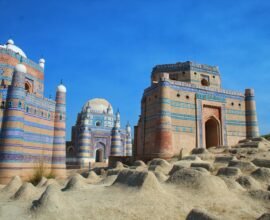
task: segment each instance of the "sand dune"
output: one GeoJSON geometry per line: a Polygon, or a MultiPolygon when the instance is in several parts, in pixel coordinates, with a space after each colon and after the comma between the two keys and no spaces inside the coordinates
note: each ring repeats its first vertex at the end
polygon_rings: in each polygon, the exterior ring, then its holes
{"type": "Polygon", "coordinates": [[[172,160],[170,163],[161,159],[152,160],[147,165],[141,161],[136,161],[130,168],[119,162],[115,167],[101,172],[96,169],[82,174],[76,173],[66,178],[64,186],[62,181],[43,178],[36,187],[29,183],[23,183],[19,177],[15,177],[5,186],[0,189],[0,219],[61,219],[135,219],[181,219],[246,219],[267,219],[270,205],[270,168],[257,166],[251,162],[256,158],[264,158],[260,165],[268,166],[267,158],[270,159],[270,144],[267,148],[265,144],[252,154],[245,145],[244,150],[239,145],[236,150],[225,148],[202,150],[195,150],[193,154],[180,160],[172,160]]]}

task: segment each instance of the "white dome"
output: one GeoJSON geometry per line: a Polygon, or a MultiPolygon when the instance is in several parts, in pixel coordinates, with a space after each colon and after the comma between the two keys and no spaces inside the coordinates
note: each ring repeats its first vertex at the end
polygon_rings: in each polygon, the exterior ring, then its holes
{"type": "Polygon", "coordinates": [[[11,39],[10,38],[7,42],[7,44],[11,44],[14,45],[14,41],[11,39]]]}
{"type": "Polygon", "coordinates": [[[1,46],[1,47],[12,51],[22,56],[22,57],[27,58],[26,54],[18,47],[15,45],[13,40],[11,39],[9,39],[5,45],[1,46]]]}
{"type": "Polygon", "coordinates": [[[41,58],[39,61],[39,63],[45,63],[45,59],[41,58]]]}
{"type": "Polygon", "coordinates": [[[60,84],[57,88],[57,92],[59,92],[66,93],[67,91],[66,87],[62,84],[60,84]]]}
{"type": "Polygon", "coordinates": [[[111,112],[109,113],[113,114],[113,111],[111,105],[107,100],[100,98],[96,98],[91,100],[90,100],[84,105],[83,110],[84,112],[88,110],[87,109],[91,108],[90,109],[91,112],[100,113],[107,113],[108,109],[109,106],[111,108],[111,112]]]}
{"type": "Polygon", "coordinates": [[[15,71],[18,72],[27,73],[27,69],[26,69],[25,65],[24,65],[20,63],[15,66],[15,71]]]}

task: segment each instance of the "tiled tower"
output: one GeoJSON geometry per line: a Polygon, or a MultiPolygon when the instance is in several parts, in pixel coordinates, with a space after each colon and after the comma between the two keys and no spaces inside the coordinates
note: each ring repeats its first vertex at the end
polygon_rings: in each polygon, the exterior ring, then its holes
{"type": "Polygon", "coordinates": [[[79,136],[79,149],[78,154],[79,162],[81,167],[87,167],[89,166],[90,158],[90,150],[89,146],[91,146],[91,134],[87,125],[85,125],[81,128],[81,132],[79,136]]]}
{"type": "Polygon", "coordinates": [[[54,123],[54,141],[53,145],[52,166],[52,173],[57,176],[65,176],[66,172],[66,144],[65,146],[66,140],[66,88],[62,83],[57,87],[56,98],[55,120],[54,123]]]}
{"type": "Polygon", "coordinates": [[[245,92],[245,96],[246,114],[246,120],[247,134],[247,138],[251,138],[258,137],[259,135],[259,130],[257,117],[256,108],[255,93],[253,89],[246,89],[245,92]]]}
{"type": "Polygon", "coordinates": [[[125,152],[125,156],[132,156],[132,140],[131,127],[129,123],[128,123],[126,127],[126,143],[125,152]]]}
{"type": "Polygon", "coordinates": [[[25,66],[22,64],[17,64],[15,68],[12,81],[11,86],[8,93],[7,100],[7,109],[4,116],[5,120],[2,127],[2,134],[5,138],[2,141],[0,149],[1,156],[0,165],[0,177],[3,182],[7,182],[11,178],[16,175],[21,175],[21,170],[26,168],[22,166],[23,161],[24,131],[24,110],[25,94],[24,87],[25,75],[27,71],[25,66]]]}
{"type": "Polygon", "coordinates": [[[121,141],[120,124],[120,113],[119,110],[116,114],[116,117],[113,129],[112,129],[111,146],[111,156],[121,156],[122,154],[122,150],[121,152],[122,146],[121,141]]]}

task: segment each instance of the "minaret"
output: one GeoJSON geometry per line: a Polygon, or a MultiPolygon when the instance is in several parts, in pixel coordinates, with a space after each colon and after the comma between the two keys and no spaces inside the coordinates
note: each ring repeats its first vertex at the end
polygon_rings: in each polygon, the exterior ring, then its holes
{"type": "Polygon", "coordinates": [[[39,61],[39,65],[43,70],[45,67],[45,59],[41,58],[39,61]]]}
{"type": "Polygon", "coordinates": [[[126,125],[126,146],[125,144],[126,149],[125,151],[126,153],[125,157],[126,156],[132,156],[132,140],[131,131],[131,127],[129,123],[126,125]]]}
{"type": "Polygon", "coordinates": [[[122,154],[122,145],[121,141],[120,124],[120,116],[119,109],[116,114],[116,118],[114,124],[114,126],[112,130],[111,141],[111,156],[121,156],[122,154]]]}
{"type": "Polygon", "coordinates": [[[0,153],[1,157],[0,162],[0,183],[5,183],[9,181],[12,177],[16,175],[20,175],[21,169],[23,165],[23,155],[24,133],[24,113],[25,91],[25,75],[27,71],[26,67],[21,63],[16,65],[13,76],[11,85],[8,90],[6,108],[3,117],[3,122],[1,132],[1,140],[0,153]]]}
{"type": "MultiPolygon", "coordinates": [[[[170,158],[173,156],[172,135],[172,122],[170,112],[172,111],[170,105],[162,101],[164,99],[170,99],[170,90],[168,86],[166,86],[166,81],[170,80],[169,79],[169,74],[167,73],[163,73],[160,75],[159,90],[160,95],[159,104],[157,110],[159,113],[161,117],[156,122],[155,143],[154,149],[151,153],[152,158],[157,157],[165,159],[170,158]],[[164,112],[168,112],[170,114],[164,114],[164,112]]],[[[147,145],[143,147],[147,148],[147,145]]],[[[145,154],[147,154],[146,151],[145,154]]]]}
{"type": "Polygon", "coordinates": [[[66,174],[66,139],[65,141],[66,135],[66,88],[62,83],[57,87],[56,98],[56,102],[54,128],[54,139],[52,157],[52,172],[55,176],[64,177],[66,174]]]}
{"type": "Polygon", "coordinates": [[[89,167],[90,159],[91,135],[88,125],[85,123],[84,122],[81,128],[80,127],[79,142],[79,150],[78,154],[80,167],[83,168],[87,168],[89,167]]]}
{"type": "Polygon", "coordinates": [[[254,89],[246,89],[245,92],[245,98],[246,116],[246,120],[247,134],[247,138],[252,138],[257,137],[261,134],[259,134],[259,130],[257,116],[256,108],[255,95],[254,89]]]}

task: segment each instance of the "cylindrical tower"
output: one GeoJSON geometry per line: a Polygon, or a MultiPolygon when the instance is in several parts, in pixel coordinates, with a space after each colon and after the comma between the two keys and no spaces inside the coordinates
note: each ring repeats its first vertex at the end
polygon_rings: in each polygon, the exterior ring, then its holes
{"type": "Polygon", "coordinates": [[[21,171],[23,162],[24,128],[24,114],[25,90],[25,75],[27,71],[26,67],[22,64],[17,64],[15,68],[12,80],[12,83],[8,90],[6,108],[3,116],[3,120],[1,136],[0,159],[0,183],[5,183],[9,181],[13,176],[17,175],[21,175],[21,171]]]}
{"type": "Polygon", "coordinates": [[[126,156],[132,156],[132,144],[131,129],[129,122],[126,127],[126,144],[125,146],[126,148],[125,153],[126,151],[126,156]]]}
{"type": "Polygon", "coordinates": [[[64,177],[66,174],[66,145],[65,141],[66,137],[66,87],[62,84],[57,87],[56,100],[56,102],[54,128],[54,139],[52,157],[52,172],[55,176],[64,177]]]}
{"type": "Polygon", "coordinates": [[[171,119],[171,115],[169,114],[171,111],[170,105],[168,105],[161,100],[166,99],[164,98],[170,99],[170,93],[169,89],[170,89],[167,85],[166,87],[166,82],[169,78],[169,74],[164,72],[161,76],[159,85],[160,97],[160,101],[159,105],[160,107],[159,112],[160,110],[160,116],[157,122],[156,131],[155,151],[154,151],[152,156],[154,157],[165,158],[163,159],[171,158],[173,155],[172,136],[171,119]]]}
{"type": "Polygon", "coordinates": [[[90,154],[91,140],[91,136],[89,128],[85,125],[80,129],[79,140],[79,147],[78,152],[79,164],[81,168],[85,168],[89,167],[90,159],[90,154]]]}
{"type": "Polygon", "coordinates": [[[120,115],[119,110],[116,115],[116,118],[113,129],[112,128],[111,143],[111,156],[121,156],[122,154],[122,145],[121,141],[120,124],[120,115]]]}
{"type": "Polygon", "coordinates": [[[252,138],[257,137],[261,134],[259,134],[259,130],[257,116],[256,108],[255,95],[254,89],[246,89],[245,92],[245,98],[246,116],[246,125],[247,131],[246,129],[247,134],[247,138],[252,138]]]}

